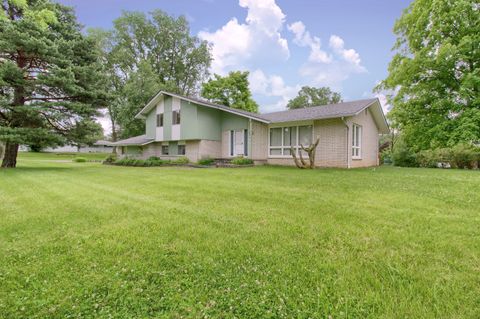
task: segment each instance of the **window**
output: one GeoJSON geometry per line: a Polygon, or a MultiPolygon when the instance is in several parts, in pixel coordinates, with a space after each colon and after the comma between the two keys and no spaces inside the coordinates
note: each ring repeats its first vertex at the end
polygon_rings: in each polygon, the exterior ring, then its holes
{"type": "Polygon", "coordinates": [[[162,145],[162,150],[161,148],[162,154],[163,155],[169,155],[169,146],[167,145],[162,145]]]}
{"type": "Polygon", "coordinates": [[[178,145],[178,155],[185,155],[185,151],[186,151],[185,145],[178,145]]]}
{"type": "Polygon", "coordinates": [[[178,110],[176,110],[172,112],[172,125],[175,125],[180,124],[180,111],[178,110]]]}
{"type": "Polygon", "coordinates": [[[362,133],[362,129],[361,125],[353,124],[352,129],[352,158],[357,159],[361,159],[361,153],[362,133]]]}
{"type": "Polygon", "coordinates": [[[291,156],[291,146],[298,153],[301,144],[306,147],[312,143],[313,125],[307,125],[305,126],[296,126],[273,128],[270,129],[269,154],[272,156],[291,156]]]}
{"type": "Polygon", "coordinates": [[[156,117],[157,123],[157,127],[163,127],[163,113],[159,113],[161,114],[157,114],[157,119],[156,117]]]}

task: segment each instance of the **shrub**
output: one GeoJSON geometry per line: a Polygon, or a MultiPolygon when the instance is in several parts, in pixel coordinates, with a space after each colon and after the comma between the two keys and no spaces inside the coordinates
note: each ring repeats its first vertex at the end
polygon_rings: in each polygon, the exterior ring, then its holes
{"type": "Polygon", "coordinates": [[[464,144],[459,144],[451,148],[450,159],[450,163],[452,167],[461,168],[467,168],[471,169],[478,165],[476,163],[478,160],[478,150],[471,146],[464,144]]]}
{"type": "Polygon", "coordinates": [[[215,161],[214,159],[208,158],[203,158],[205,159],[200,159],[198,162],[199,165],[203,165],[207,166],[212,165],[215,161]]]}
{"type": "Polygon", "coordinates": [[[235,165],[249,165],[253,164],[253,160],[248,158],[241,157],[237,157],[232,160],[231,163],[235,165]]]}
{"type": "Polygon", "coordinates": [[[442,162],[439,157],[439,152],[436,150],[426,150],[419,152],[416,157],[416,160],[419,166],[424,167],[432,168],[437,167],[438,162],[442,162]]]}
{"type": "Polygon", "coordinates": [[[108,155],[103,161],[104,164],[110,164],[114,163],[117,159],[117,155],[116,153],[112,153],[108,155]]]}
{"type": "Polygon", "coordinates": [[[189,159],[187,157],[183,156],[184,157],[180,157],[172,161],[173,164],[185,164],[189,163],[189,159]]]}
{"type": "Polygon", "coordinates": [[[395,166],[414,167],[418,166],[416,160],[416,154],[412,151],[402,142],[398,142],[394,149],[392,156],[393,162],[395,166]]]}
{"type": "Polygon", "coordinates": [[[152,156],[148,158],[147,161],[160,161],[162,160],[158,157],[156,156],[152,156]]]}
{"type": "Polygon", "coordinates": [[[390,149],[387,149],[380,153],[380,162],[383,164],[392,164],[392,153],[390,149]]]}
{"type": "Polygon", "coordinates": [[[83,157],[75,157],[74,159],[73,157],[73,162],[81,163],[86,162],[87,162],[87,159],[83,157]]]}

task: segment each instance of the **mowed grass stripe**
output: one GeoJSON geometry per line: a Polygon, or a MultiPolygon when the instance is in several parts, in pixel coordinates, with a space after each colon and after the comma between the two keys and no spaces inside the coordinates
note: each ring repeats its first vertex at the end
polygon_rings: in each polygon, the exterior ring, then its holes
{"type": "Polygon", "coordinates": [[[479,212],[480,198],[471,196],[480,184],[478,172],[384,168],[379,169],[302,171],[293,168],[263,167],[233,170],[229,169],[135,168],[102,166],[98,164],[51,162],[53,155],[28,155],[28,162],[21,162],[21,169],[0,173],[0,178],[10,186],[0,183],[0,199],[7,204],[0,214],[7,217],[0,221],[0,252],[6,257],[0,260],[0,317],[10,318],[67,317],[266,317],[297,317],[372,318],[439,317],[475,318],[479,316],[479,212]]]}

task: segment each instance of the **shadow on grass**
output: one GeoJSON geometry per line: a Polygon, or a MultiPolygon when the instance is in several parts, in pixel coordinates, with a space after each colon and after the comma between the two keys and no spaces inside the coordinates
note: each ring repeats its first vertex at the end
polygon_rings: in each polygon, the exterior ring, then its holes
{"type": "Polygon", "coordinates": [[[60,171],[64,171],[73,169],[73,167],[60,167],[56,166],[52,167],[44,166],[18,166],[15,168],[0,168],[0,172],[19,172],[23,171],[30,172],[43,172],[60,171]]]}

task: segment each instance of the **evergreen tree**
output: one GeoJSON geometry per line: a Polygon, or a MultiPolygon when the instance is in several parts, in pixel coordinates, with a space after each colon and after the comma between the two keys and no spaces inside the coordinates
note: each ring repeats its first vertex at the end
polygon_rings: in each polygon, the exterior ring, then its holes
{"type": "MultiPolygon", "coordinates": [[[[1,167],[15,167],[19,144],[55,146],[70,142],[71,132],[78,128],[79,123],[88,123],[92,121],[99,108],[105,105],[104,83],[95,42],[82,35],[81,29],[71,9],[48,0],[2,0],[0,14],[0,140],[5,141],[5,152],[1,167]]],[[[82,134],[90,134],[89,130],[82,130],[82,134]]],[[[75,140],[83,137],[75,135],[75,140]]]]}

